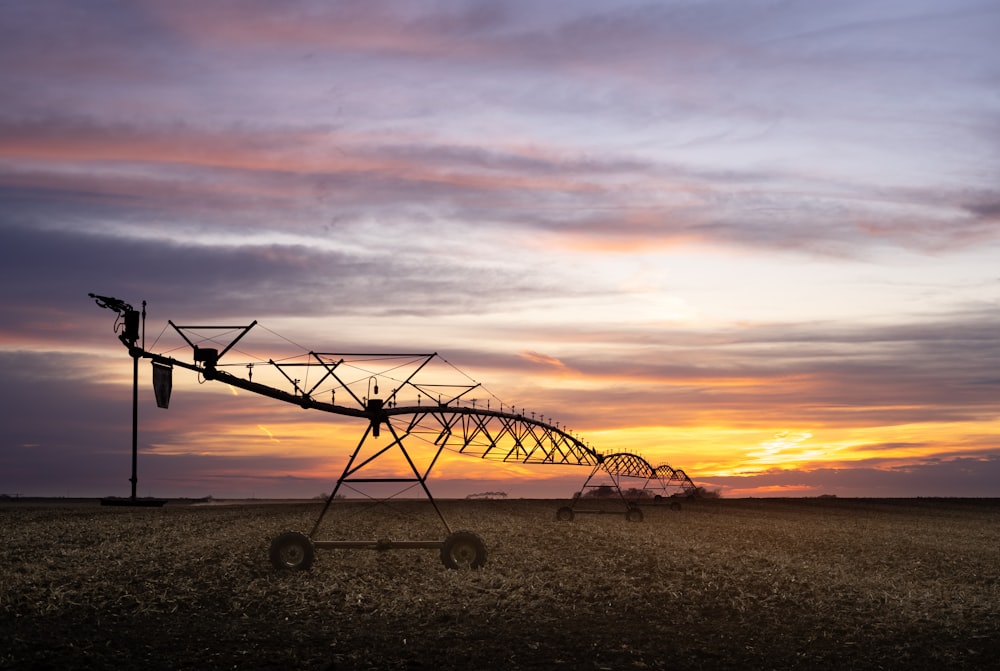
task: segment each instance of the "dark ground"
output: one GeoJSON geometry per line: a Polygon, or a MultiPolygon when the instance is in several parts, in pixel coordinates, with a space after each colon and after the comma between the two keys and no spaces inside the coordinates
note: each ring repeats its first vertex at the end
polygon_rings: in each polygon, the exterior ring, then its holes
{"type": "MultiPolygon", "coordinates": [[[[679,512],[650,505],[642,523],[626,522],[622,515],[580,515],[572,522],[555,521],[556,501],[443,502],[451,527],[473,529],[489,544],[489,562],[479,571],[445,569],[434,550],[365,551],[319,550],[314,568],[304,572],[275,571],[266,558],[270,539],[284,529],[310,530],[318,504],[169,505],[159,509],[114,509],[87,502],[7,502],[0,504],[0,669],[554,669],[953,669],[1000,667],[1000,500],[794,500],[760,499],[692,502],[679,512]]],[[[316,537],[367,536],[368,517],[382,517],[390,533],[434,538],[447,533],[420,517],[342,507],[316,537]]]]}

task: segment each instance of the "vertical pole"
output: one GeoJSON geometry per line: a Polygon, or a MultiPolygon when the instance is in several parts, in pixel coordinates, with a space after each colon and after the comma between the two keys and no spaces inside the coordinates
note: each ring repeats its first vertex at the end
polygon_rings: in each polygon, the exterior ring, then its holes
{"type": "Polygon", "coordinates": [[[139,354],[133,354],[133,379],[132,402],[132,472],[130,480],[131,484],[131,497],[133,501],[136,499],[137,475],[137,448],[138,426],[138,372],[139,354]]]}
{"type": "MultiPolygon", "coordinates": [[[[140,352],[135,350],[135,340],[139,334],[132,332],[130,347],[133,359],[132,419],[132,471],[130,480],[131,484],[131,498],[134,502],[137,497],[137,455],[138,433],[138,369],[140,352]]],[[[144,351],[145,339],[146,300],[142,304],[141,318],[142,322],[142,347],[144,351]]]]}

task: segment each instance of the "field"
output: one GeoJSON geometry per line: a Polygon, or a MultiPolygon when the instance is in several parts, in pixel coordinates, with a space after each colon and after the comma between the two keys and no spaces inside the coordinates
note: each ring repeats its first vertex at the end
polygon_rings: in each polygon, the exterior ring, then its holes
{"type": "MultiPolygon", "coordinates": [[[[96,503],[10,501],[0,504],[0,668],[305,669],[940,669],[998,668],[1000,657],[1000,500],[721,499],[686,503],[680,512],[648,505],[643,522],[626,522],[623,515],[579,515],[572,521],[556,521],[556,501],[448,501],[441,503],[452,529],[473,529],[488,544],[489,560],[480,570],[449,570],[434,550],[318,550],[311,571],[276,571],[267,557],[270,540],[286,528],[309,532],[321,503],[169,505],[158,509],[102,507],[96,503]]],[[[421,518],[401,520],[393,508],[357,509],[337,502],[317,539],[364,532],[369,518],[397,525],[397,538],[442,539],[447,532],[421,518]]]]}

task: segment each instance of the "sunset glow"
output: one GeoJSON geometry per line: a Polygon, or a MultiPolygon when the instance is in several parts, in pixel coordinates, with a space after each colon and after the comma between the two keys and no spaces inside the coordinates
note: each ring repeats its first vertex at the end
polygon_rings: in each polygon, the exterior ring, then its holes
{"type": "MultiPolygon", "coordinates": [[[[1000,496],[1000,274],[1000,171],[996,93],[1000,10],[989,2],[661,2],[414,2],[242,4],[137,2],[116,6],[56,1],[0,6],[0,80],[6,93],[0,120],[1,401],[0,494],[102,496],[128,488],[132,362],[113,330],[115,314],[95,307],[88,291],[147,306],[146,349],[188,361],[192,352],[167,324],[259,324],[226,360],[264,384],[292,384],[268,364],[318,352],[438,352],[448,374],[480,386],[465,402],[538,414],[601,453],[630,452],[684,470],[696,483],[727,496],[1000,496]]],[[[171,408],[156,409],[145,360],[140,364],[140,492],[157,496],[310,497],[331,489],[367,426],[364,421],[298,408],[175,370],[171,408]]],[[[444,451],[430,481],[444,497],[499,490],[514,496],[570,496],[589,469],[493,463],[444,451]]],[[[401,462],[386,458],[372,472],[391,473],[401,462]]],[[[371,373],[360,363],[352,378],[361,386],[371,373]]]]}

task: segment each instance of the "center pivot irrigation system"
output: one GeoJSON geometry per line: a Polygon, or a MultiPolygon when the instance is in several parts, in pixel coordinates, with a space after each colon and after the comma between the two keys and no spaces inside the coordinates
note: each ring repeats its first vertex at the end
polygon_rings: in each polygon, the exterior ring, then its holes
{"type": "Polygon", "coordinates": [[[133,359],[132,501],[136,498],[137,371],[139,359],[151,359],[158,407],[168,407],[174,367],[195,371],[203,380],[222,382],[233,387],[295,405],[365,421],[365,429],[310,532],[286,531],[274,538],[269,553],[272,564],[279,569],[307,570],[313,563],[316,549],[439,549],[444,566],[478,568],[486,562],[486,545],[476,533],[464,530],[453,531],[427,486],[428,475],[445,450],[482,459],[521,464],[557,464],[593,467],[589,477],[570,505],[558,509],[557,519],[572,520],[575,514],[609,512],[588,502],[611,499],[624,504],[626,520],[641,521],[638,499],[658,501],[693,495],[697,488],[684,472],[665,465],[653,467],[642,457],[628,453],[600,454],[551,420],[501,403],[496,409],[471,397],[480,386],[434,353],[418,354],[299,352],[285,359],[223,360],[258,322],[237,326],[169,324],[191,350],[192,362],[148,351],[145,344],[145,301],[141,313],[118,298],[89,294],[99,306],[118,313],[113,328],[133,359]],[[355,486],[419,488],[448,534],[443,540],[321,540],[316,537],[323,519],[342,490],[362,491],[355,486]],[[623,491],[625,481],[641,485],[623,491]],[[597,491],[611,496],[589,496],[597,491]]]}

